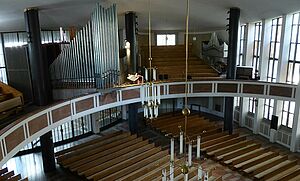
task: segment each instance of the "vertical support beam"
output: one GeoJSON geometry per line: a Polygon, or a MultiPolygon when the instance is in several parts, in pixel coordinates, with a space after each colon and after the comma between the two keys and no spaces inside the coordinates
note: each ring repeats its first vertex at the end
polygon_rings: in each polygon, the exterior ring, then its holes
{"type": "Polygon", "coordinates": [[[92,123],[92,129],[93,133],[98,134],[96,133],[100,133],[100,121],[99,123],[100,116],[100,112],[98,112],[91,115],[92,121],[91,119],[92,123]]]}
{"type": "Polygon", "coordinates": [[[300,83],[297,87],[296,95],[295,108],[294,116],[293,121],[292,131],[291,142],[290,151],[295,152],[299,149],[299,145],[300,129],[300,96],[300,83]]]}
{"type": "Polygon", "coordinates": [[[272,20],[270,19],[266,19],[262,21],[262,31],[260,48],[259,71],[260,80],[266,81],[267,79],[268,68],[269,56],[269,51],[271,38],[272,20]]]}
{"type": "MultiPolygon", "coordinates": [[[[236,63],[238,56],[238,47],[239,25],[240,13],[240,9],[236,8],[232,8],[230,9],[229,26],[229,44],[228,51],[227,72],[227,79],[235,79],[236,77],[236,63]]],[[[234,98],[232,97],[226,97],[225,100],[225,113],[224,126],[224,130],[228,130],[231,135],[233,131],[233,118],[234,98]]]]}
{"type": "Polygon", "coordinates": [[[130,54],[129,71],[128,73],[136,73],[137,71],[138,64],[137,59],[137,51],[136,32],[136,16],[135,12],[127,12],[125,15],[125,21],[126,35],[126,39],[130,44],[130,54]]]}
{"type": "Polygon", "coordinates": [[[264,115],[264,99],[258,98],[255,106],[255,111],[256,113],[254,117],[253,128],[253,132],[254,134],[258,134],[259,132],[260,125],[264,115]]]}
{"type": "Polygon", "coordinates": [[[56,168],[54,152],[54,146],[52,136],[52,131],[49,132],[40,137],[41,148],[42,152],[43,168],[45,173],[48,173],[54,171],[56,168]]]}
{"type": "Polygon", "coordinates": [[[240,107],[239,122],[240,126],[243,127],[245,126],[245,120],[248,113],[248,111],[249,99],[245,97],[240,97],[240,107]]]}
{"type": "Polygon", "coordinates": [[[132,134],[136,134],[138,131],[138,120],[137,116],[138,112],[138,106],[139,104],[137,103],[132,104],[128,105],[129,113],[129,129],[132,134]]]}
{"type": "Polygon", "coordinates": [[[24,13],[26,30],[28,38],[28,52],[30,65],[32,84],[33,88],[34,102],[36,105],[41,106],[47,105],[49,102],[49,92],[51,89],[49,88],[50,83],[48,75],[48,68],[46,62],[43,60],[41,43],[40,28],[38,13],[38,9],[36,8],[29,8],[31,9],[26,9],[24,13]]]}

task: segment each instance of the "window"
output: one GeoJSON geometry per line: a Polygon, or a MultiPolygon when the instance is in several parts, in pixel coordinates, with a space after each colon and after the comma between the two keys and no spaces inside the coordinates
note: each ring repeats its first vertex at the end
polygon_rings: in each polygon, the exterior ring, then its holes
{"type": "Polygon", "coordinates": [[[0,81],[7,84],[8,83],[7,79],[6,68],[5,68],[6,66],[4,56],[4,49],[2,45],[2,41],[0,41],[0,81]]]}
{"type": "Polygon", "coordinates": [[[288,127],[292,128],[294,115],[295,107],[295,102],[285,101],[284,102],[282,113],[282,117],[281,124],[288,127]]]}
{"type": "Polygon", "coordinates": [[[257,102],[256,98],[249,98],[249,100],[248,111],[254,114],[255,114],[256,100],[257,102]]]}
{"type": "Polygon", "coordinates": [[[242,66],[244,52],[245,36],[245,31],[246,25],[242,25],[240,29],[240,41],[239,54],[239,58],[237,64],[238,66],[242,66]]]}
{"type": "Polygon", "coordinates": [[[255,75],[259,70],[259,62],[260,50],[261,38],[262,24],[261,22],[257,22],[256,24],[255,22],[254,40],[253,55],[252,66],[254,70],[253,71],[253,77],[255,77],[255,75]]]}
{"type": "Polygon", "coordinates": [[[165,46],[176,45],[176,35],[174,34],[157,34],[157,46],[165,46]]]}
{"type": "Polygon", "coordinates": [[[264,108],[264,118],[270,120],[271,120],[273,114],[274,104],[274,100],[272,99],[265,99],[264,108]]]}
{"type": "Polygon", "coordinates": [[[282,17],[280,17],[272,20],[271,37],[270,47],[269,54],[268,70],[267,77],[267,81],[270,82],[276,82],[278,66],[279,51],[280,47],[280,42],[282,27],[282,17]]]}
{"type": "Polygon", "coordinates": [[[235,107],[239,107],[240,105],[240,97],[235,97],[235,107]]]}
{"type": "Polygon", "coordinates": [[[296,86],[299,82],[300,70],[300,12],[293,15],[292,31],[291,38],[289,56],[289,58],[287,70],[287,75],[286,82],[292,84],[296,84],[296,86]]]}

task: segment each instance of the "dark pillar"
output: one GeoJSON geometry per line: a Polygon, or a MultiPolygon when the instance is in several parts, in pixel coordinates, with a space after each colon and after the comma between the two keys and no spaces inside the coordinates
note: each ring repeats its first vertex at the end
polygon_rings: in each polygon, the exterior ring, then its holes
{"type": "Polygon", "coordinates": [[[126,39],[130,44],[130,61],[128,67],[128,73],[136,73],[138,69],[137,70],[138,65],[137,58],[137,48],[136,33],[137,23],[136,18],[136,14],[133,12],[127,12],[125,15],[125,25],[126,35],[126,39]]]}
{"type": "MultiPolygon", "coordinates": [[[[228,48],[227,69],[227,79],[235,79],[236,77],[236,64],[237,54],[238,46],[237,48],[238,42],[238,33],[239,25],[240,13],[240,9],[236,8],[231,8],[229,12],[230,13],[229,18],[229,44],[228,48]]],[[[225,100],[225,111],[224,126],[224,130],[228,130],[231,135],[233,131],[233,114],[234,98],[232,97],[226,97],[225,100]]]]}
{"type": "Polygon", "coordinates": [[[49,102],[49,98],[48,94],[51,89],[49,89],[48,71],[47,62],[43,61],[41,42],[40,29],[38,13],[38,9],[36,8],[29,8],[31,9],[26,9],[24,13],[26,30],[28,38],[28,53],[31,75],[33,91],[33,95],[34,99],[33,100],[34,104],[38,105],[39,106],[44,106],[48,104],[49,102]]]}
{"type": "Polygon", "coordinates": [[[54,171],[56,168],[54,152],[54,146],[52,136],[52,131],[49,132],[40,137],[41,148],[42,152],[42,156],[44,172],[46,173],[54,171]]]}
{"type": "Polygon", "coordinates": [[[133,103],[135,104],[131,104],[128,106],[129,116],[128,114],[129,129],[132,134],[134,134],[138,132],[138,116],[137,118],[138,110],[138,105],[140,104],[136,103],[133,103]]]}

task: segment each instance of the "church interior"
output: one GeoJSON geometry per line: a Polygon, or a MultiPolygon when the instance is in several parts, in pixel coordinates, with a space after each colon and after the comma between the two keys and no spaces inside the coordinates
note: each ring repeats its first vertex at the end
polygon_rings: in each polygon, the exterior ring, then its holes
{"type": "Polygon", "coordinates": [[[248,1],[226,0],[54,0],[17,1],[0,0],[0,181],[79,181],[83,180],[120,181],[140,181],[151,180],[174,181],[248,181],[252,180],[269,181],[300,181],[300,0],[256,0],[248,1]]]}

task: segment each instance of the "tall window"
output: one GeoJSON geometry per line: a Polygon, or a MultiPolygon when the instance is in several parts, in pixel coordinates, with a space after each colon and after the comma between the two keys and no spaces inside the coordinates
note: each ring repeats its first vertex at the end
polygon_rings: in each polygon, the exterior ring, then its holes
{"type": "Polygon", "coordinates": [[[288,68],[286,82],[289,83],[293,84],[297,84],[299,83],[300,65],[300,13],[297,13],[293,15],[292,32],[291,38],[289,55],[288,68]]]}
{"type": "Polygon", "coordinates": [[[244,51],[245,37],[245,31],[246,25],[242,25],[240,29],[240,40],[239,55],[239,59],[237,63],[238,66],[242,66],[243,59],[244,55],[244,51]]]}
{"type": "Polygon", "coordinates": [[[2,45],[2,41],[0,41],[0,81],[7,84],[8,83],[7,78],[6,70],[5,66],[6,67],[4,56],[4,47],[2,45]]]}
{"type": "Polygon", "coordinates": [[[253,55],[252,66],[254,69],[253,73],[253,77],[255,77],[255,74],[258,72],[259,68],[260,49],[261,39],[262,24],[261,22],[257,22],[256,24],[255,22],[254,40],[253,55]]]}
{"type": "Polygon", "coordinates": [[[280,46],[280,41],[282,29],[282,17],[280,17],[272,20],[271,38],[269,54],[268,70],[267,79],[268,82],[276,82],[277,72],[278,66],[278,62],[280,46]]]}
{"type": "Polygon", "coordinates": [[[282,113],[282,117],[281,124],[288,127],[292,128],[294,115],[295,107],[295,102],[284,101],[284,103],[282,113]]]}
{"type": "Polygon", "coordinates": [[[265,99],[264,108],[264,118],[270,120],[271,120],[273,114],[274,104],[274,100],[272,99],[265,99]]]}
{"type": "Polygon", "coordinates": [[[248,111],[254,114],[255,114],[256,110],[255,112],[256,102],[256,98],[249,98],[249,100],[248,111]]]}
{"type": "Polygon", "coordinates": [[[157,46],[163,46],[176,45],[176,35],[174,34],[157,34],[156,38],[157,40],[157,46]]]}

